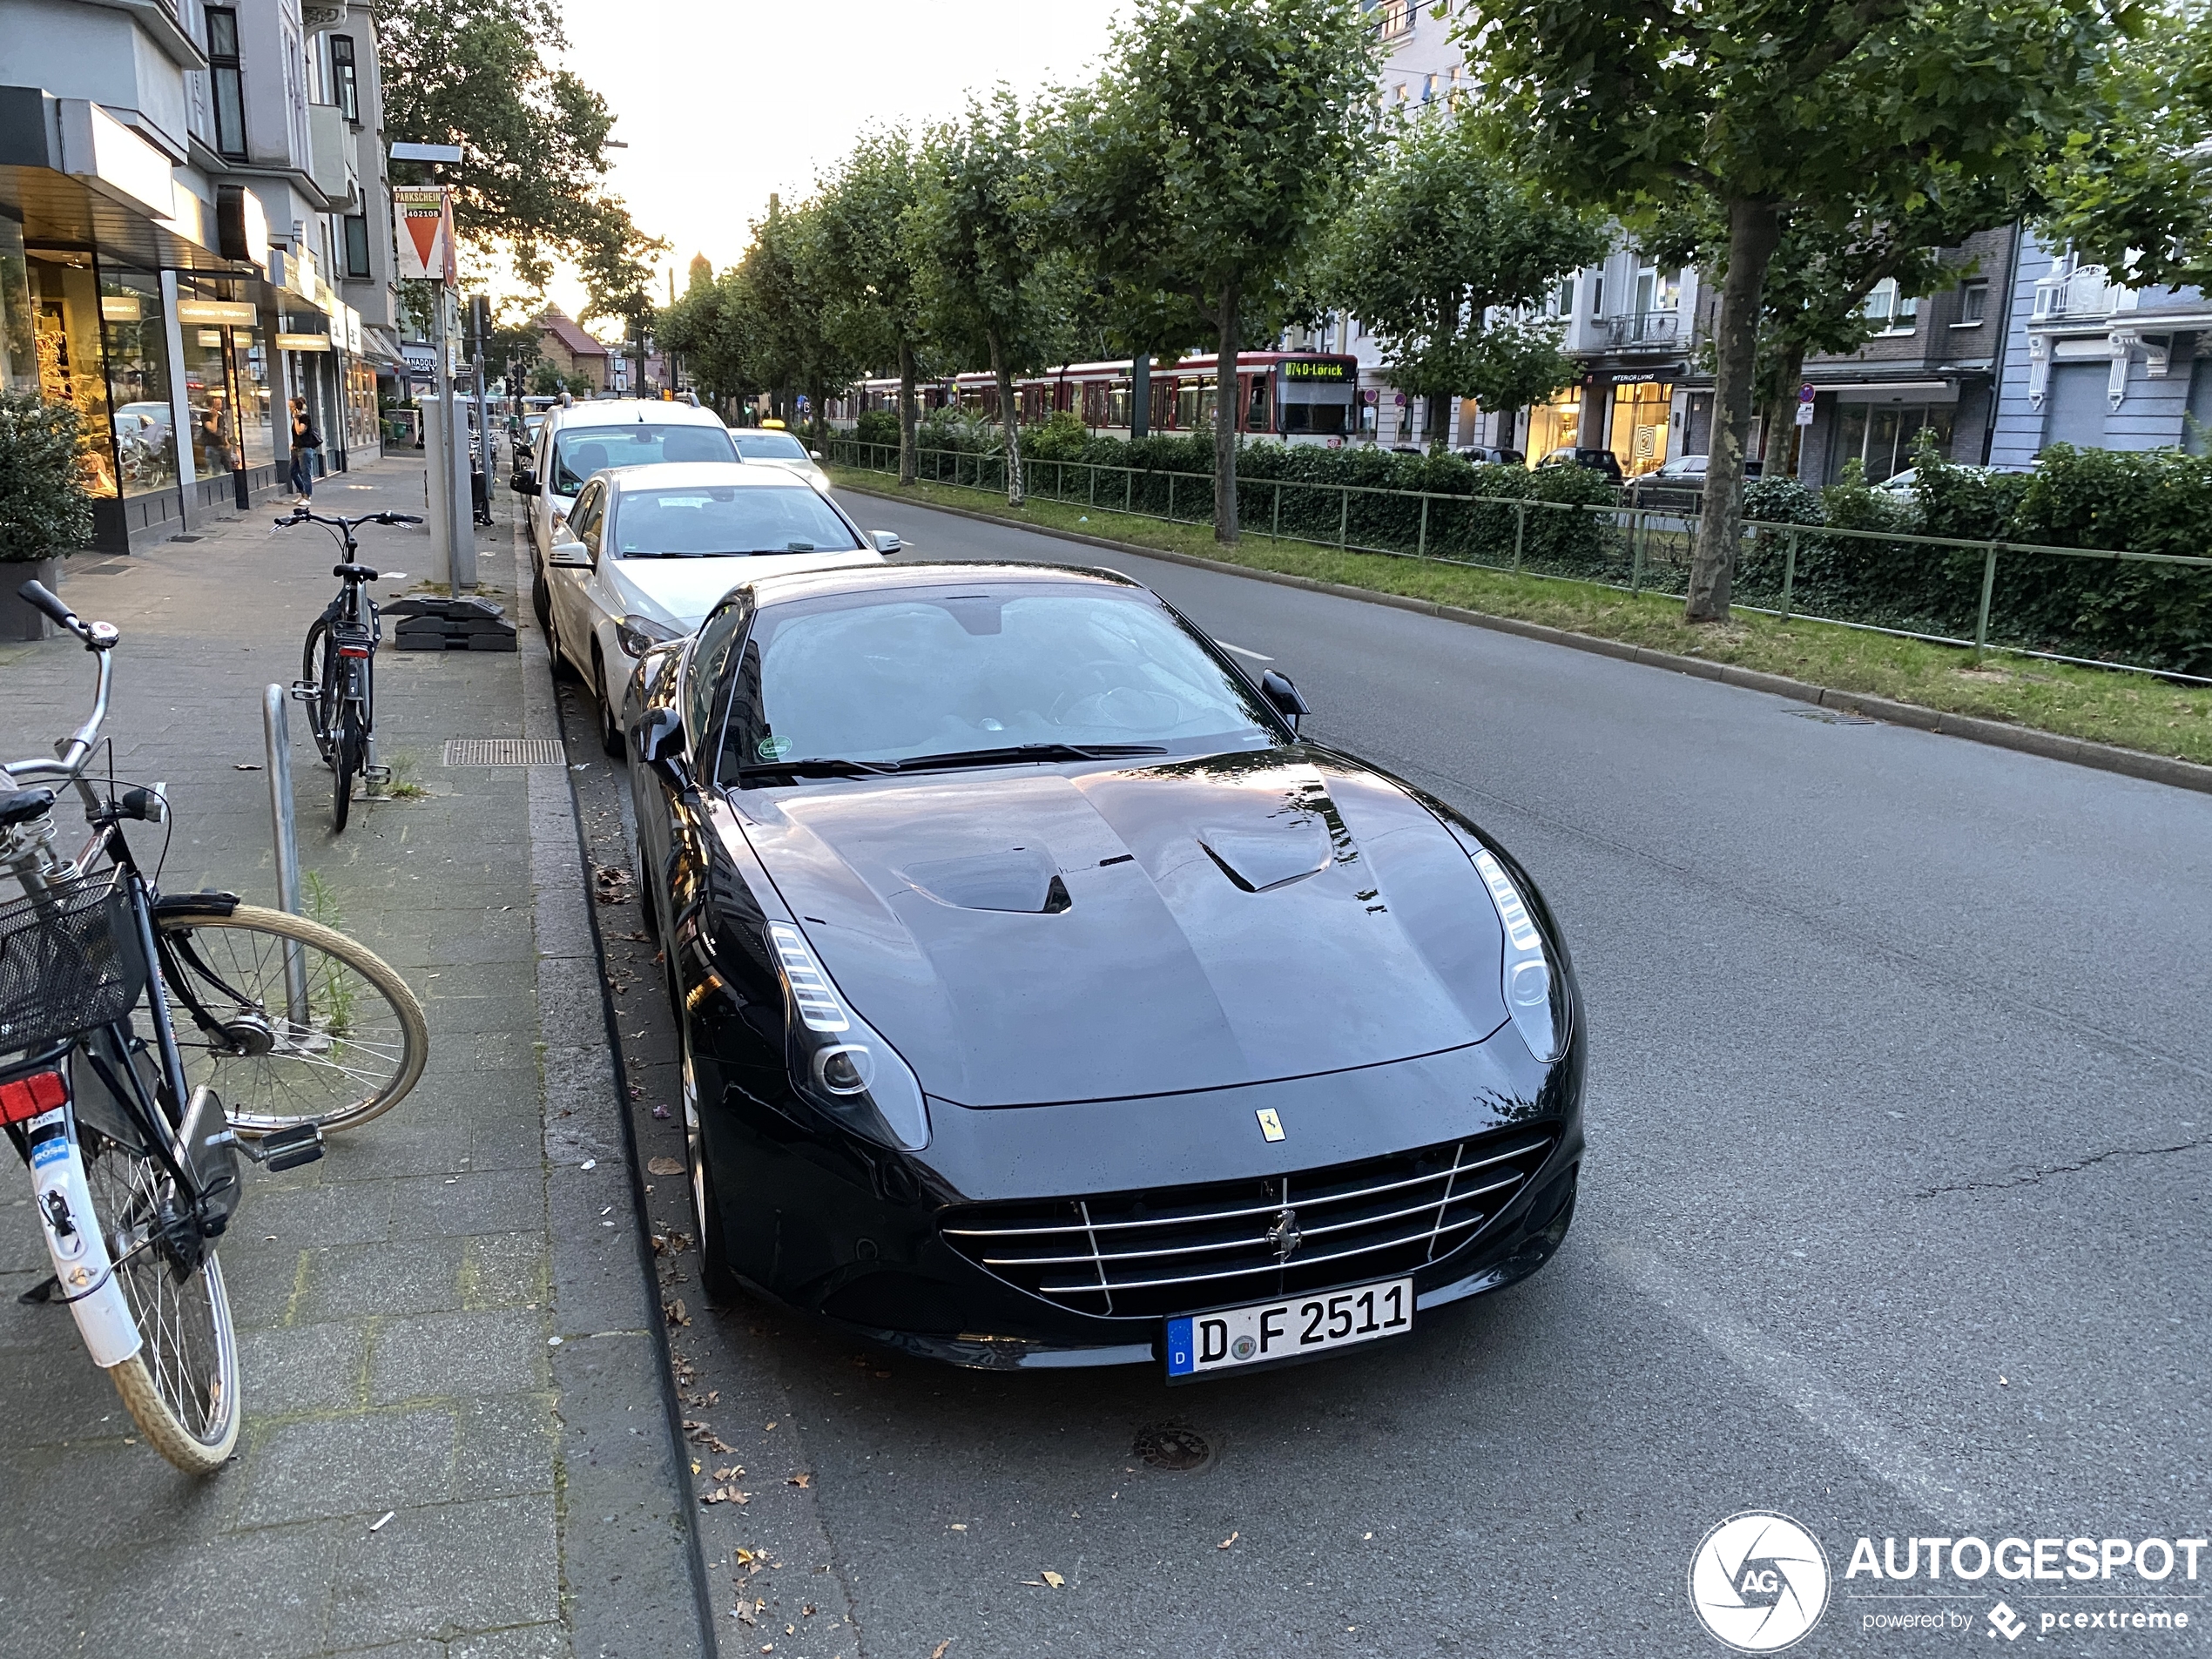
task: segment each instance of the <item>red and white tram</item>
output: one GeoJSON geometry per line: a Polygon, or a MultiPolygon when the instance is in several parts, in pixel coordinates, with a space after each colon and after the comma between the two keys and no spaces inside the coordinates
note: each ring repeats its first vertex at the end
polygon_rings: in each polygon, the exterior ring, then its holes
{"type": "MultiPolygon", "coordinates": [[[[1291,443],[1339,444],[1359,434],[1358,360],[1351,355],[1266,351],[1239,353],[1235,368],[1239,431],[1291,443]]],[[[1123,361],[1072,364],[1015,381],[1020,418],[1024,424],[1040,423],[1058,410],[1071,410],[1100,435],[1128,437],[1131,404],[1130,362],[1123,361]]],[[[1217,357],[1209,354],[1151,367],[1150,429],[1156,434],[1211,432],[1217,394],[1217,357]]],[[[986,370],[916,384],[921,413],[952,407],[995,421],[999,400],[995,378],[986,370]]],[[[893,378],[865,381],[847,409],[896,409],[899,381],[893,378]]]]}

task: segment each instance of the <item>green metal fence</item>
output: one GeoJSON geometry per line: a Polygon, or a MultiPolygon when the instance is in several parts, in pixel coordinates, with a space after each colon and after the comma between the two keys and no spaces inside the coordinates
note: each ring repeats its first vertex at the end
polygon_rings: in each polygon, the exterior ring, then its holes
{"type": "MultiPolygon", "coordinates": [[[[2209,685],[2212,676],[2187,671],[2212,660],[2212,557],[2103,550],[1745,522],[1732,587],[1737,607],[1786,618],[1793,616],[1973,649],[2148,672],[2209,685]]],[[[1599,583],[1635,593],[1685,594],[1699,515],[1686,510],[1408,490],[1302,480],[1239,476],[1239,531],[1323,547],[1599,583]]],[[[1092,510],[1197,524],[1212,522],[1211,475],[1024,457],[1025,494],[1092,510]]],[[[920,481],[1005,496],[1003,454],[921,448],[915,456],[920,481]]],[[[831,439],[834,464],[896,475],[897,447],[831,439]]]]}

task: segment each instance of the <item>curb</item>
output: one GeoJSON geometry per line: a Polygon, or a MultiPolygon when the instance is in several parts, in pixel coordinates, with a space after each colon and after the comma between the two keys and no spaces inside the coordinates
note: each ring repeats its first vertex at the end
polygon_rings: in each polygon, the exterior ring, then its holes
{"type": "Polygon", "coordinates": [[[2202,792],[2212,793],[2212,766],[1918,705],[1441,604],[1044,526],[982,511],[919,501],[883,489],[844,484],[852,492],[1124,554],[1374,604],[1730,685],[1905,726],[2202,792]]]}

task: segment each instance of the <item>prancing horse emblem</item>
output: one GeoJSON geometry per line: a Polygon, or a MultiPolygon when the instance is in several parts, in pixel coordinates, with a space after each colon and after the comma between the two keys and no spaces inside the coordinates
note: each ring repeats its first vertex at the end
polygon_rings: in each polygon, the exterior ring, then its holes
{"type": "Polygon", "coordinates": [[[1298,1227],[1296,1209],[1286,1206],[1278,1211],[1266,1236],[1278,1263],[1288,1261],[1299,1247],[1302,1241],[1302,1233],[1298,1227]]]}
{"type": "Polygon", "coordinates": [[[1275,1109],[1262,1109],[1256,1113],[1264,1140],[1271,1143],[1282,1141],[1286,1134],[1275,1109]]]}

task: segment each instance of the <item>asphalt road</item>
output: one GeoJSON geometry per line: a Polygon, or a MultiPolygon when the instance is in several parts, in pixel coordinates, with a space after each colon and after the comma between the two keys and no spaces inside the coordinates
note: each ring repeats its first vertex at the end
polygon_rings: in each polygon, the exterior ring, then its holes
{"type": "MultiPolygon", "coordinates": [[[[1857,1539],[2204,1536],[2212,1494],[2206,1204],[2212,1159],[2212,799],[1924,733],[1398,610],[1091,549],[854,496],[859,517],[907,536],[914,556],[1107,563],[1149,583],[1222,641],[1292,676],[1317,711],[1308,729],[1451,799],[1500,834],[1540,880],[1568,934],[1592,1029],[1588,1153],[1575,1227],[1557,1260],[1524,1285],[1428,1317],[1410,1339],[1302,1369],[1170,1391],[1149,1370],[987,1376],[869,1355],[770,1310],[698,1311],[678,1336],[696,1392],[771,1494],[703,1513],[729,1651],[878,1656],[1718,1654],[1691,1611],[1684,1581],[1700,1538],[1739,1510],[1783,1511],[1822,1541],[1834,1575],[1832,1605],[1798,1652],[1876,1653],[1982,1640],[2000,1595],[2027,1619],[2090,1606],[2190,1612],[2188,1632],[2052,1634],[2040,1653],[2202,1652],[2212,1550],[2188,1579],[1885,1583],[1844,1572],[1857,1539]],[[1211,1455],[1190,1472],[1150,1467],[1131,1452],[1140,1430],[1167,1422],[1197,1432],[1211,1455]],[[730,1620],[735,1544],[773,1551],[753,1629],[730,1620]],[[1946,1635],[1864,1631],[1866,1615],[1905,1610],[1957,1615],[1946,1635]]],[[[664,1017],[639,966],[622,1023],[641,1068],[664,1055],[664,1017]]],[[[615,862],[620,811],[603,763],[578,775],[594,849],[615,862]]]]}

